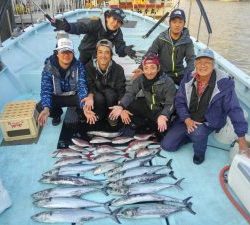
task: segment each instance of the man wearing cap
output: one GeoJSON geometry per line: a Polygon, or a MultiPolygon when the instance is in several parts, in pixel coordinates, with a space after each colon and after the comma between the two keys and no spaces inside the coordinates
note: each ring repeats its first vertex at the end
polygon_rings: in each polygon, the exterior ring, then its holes
{"type": "Polygon", "coordinates": [[[94,116],[88,118],[87,123],[91,124],[95,124],[97,120],[107,119],[109,123],[112,127],[116,127],[117,121],[110,120],[108,116],[110,111],[108,107],[118,104],[118,101],[121,99],[125,92],[126,81],[123,68],[115,62],[112,58],[112,44],[108,39],[103,39],[97,42],[96,49],[96,58],[92,60],[86,64],[86,69],[88,85],[89,92],[88,97],[84,99],[85,107],[85,113],[89,113],[94,116]]]}
{"type": "MultiPolygon", "coordinates": [[[[190,37],[188,29],[184,27],[186,19],[184,11],[180,9],[176,9],[171,12],[169,22],[169,29],[163,32],[156,38],[151,46],[148,50],[146,54],[151,53],[159,54],[161,69],[170,77],[174,80],[175,84],[179,85],[182,78],[185,73],[193,71],[194,67],[194,62],[195,56],[193,43],[190,37]],[[186,66],[183,65],[183,59],[186,63],[186,66]]],[[[143,73],[141,67],[132,72],[134,73],[133,77],[136,77],[143,73]]]]}
{"type": "Polygon", "coordinates": [[[173,103],[176,90],[174,83],[164,72],[160,72],[160,64],[158,56],[154,54],[150,54],[144,58],[142,63],[143,67],[143,75],[133,80],[132,84],[128,86],[125,94],[120,101],[118,105],[111,107],[112,111],[110,114],[110,119],[116,119],[120,116],[123,123],[126,124],[136,125],[131,129],[136,128],[137,130],[140,126],[144,126],[146,124],[139,124],[141,119],[147,118],[148,124],[153,130],[161,133],[167,130],[170,119],[173,112],[173,103]]]}
{"type": "Polygon", "coordinates": [[[209,134],[222,128],[226,123],[227,115],[230,118],[234,128],[234,130],[238,137],[239,145],[241,150],[247,149],[247,146],[245,136],[248,130],[248,125],[245,119],[234,89],[234,81],[224,72],[216,68],[215,69],[214,55],[212,51],[208,49],[199,51],[195,60],[195,71],[186,74],[183,79],[180,86],[175,99],[175,107],[179,118],[174,123],[164,138],[161,143],[161,147],[167,151],[176,151],[184,144],[189,142],[193,143],[193,148],[194,152],[193,161],[196,164],[200,164],[204,161],[208,138],[209,134]]]}
{"type": "Polygon", "coordinates": [[[67,38],[60,38],[57,43],[57,47],[52,55],[45,60],[45,65],[42,73],[41,86],[41,100],[38,104],[38,109],[40,112],[38,119],[38,123],[42,126],[46,123],[48,116],[52,116],[52,124],[55,126],[59,124],[61,120],[62,107],[66,107],[75,106],[82,110],[84,103],[80,101],[83,100],[87,95],[87,87],[85,74],[85,70],[83,64],[74,57],[74,51],[73,44],[71,40],[67,38]]]}
{"type": "Polygon", "coordinates": [[[115,47],[116,52],[121,58],[127,55],[132,58],[135,57],[136,52],[132,49],[134,45],[126,46],[124,41],[122,32],[120,28],[125,21],[126,16],[122,9],[114,8],[106,11],[100,18],[93,18],[88,22],[82,22],[70,23],[65,19],[62,20],[56,19],[51,22],[52,26],[56,27],[55,31],[56,30],[63,30],[71,34],[75,34],[79,35],[81,34],[85,34],[84,38],[83,38],[79,47],[80,57],[80,61],[84,64],[91,60],[94,55],[97,42],[102,39],[107,39],[112,42],[115,47]]]}

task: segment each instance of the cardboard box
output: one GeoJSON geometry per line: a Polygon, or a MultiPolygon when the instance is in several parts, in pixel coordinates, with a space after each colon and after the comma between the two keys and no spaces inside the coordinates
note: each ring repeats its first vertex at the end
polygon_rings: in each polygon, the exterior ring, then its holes
{"type": "Polygon", "coordinates": [[[36,102],[32,100],[27,100],[29,101],[22,101],[10,103],[5,106],[0,118],[0,124],[3,135],[5,141],[12,141],[25,139],[34,138],[38,136],[39,130],[39,126],[37,122],[38,113],[36,110],[36,102]]]}

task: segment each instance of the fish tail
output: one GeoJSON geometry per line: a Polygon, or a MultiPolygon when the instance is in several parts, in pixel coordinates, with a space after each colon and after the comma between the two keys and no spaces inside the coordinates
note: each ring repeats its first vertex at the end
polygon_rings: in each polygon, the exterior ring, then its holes
{"type": "Polygon", "coordinates": [[[187,202],[193,197],[191,196],[183,200],[183,202],[186,206],[187,205],[191,202],[187,202]]]}
{"type": "Polygon", "coordinates": [[[122,209],[122,207],[121,207],[117,209],[116,209],[112,212],[111,213],[111,217],[116,223],[121,224],[121,223],[118,218],[118,214],[122,209]]]}
{"type": "Polygon", "coordinates": [[[160,154],[160,151],[156,153],[156,157],[157,156],[161,158],[168,158],[160,154]]]}
{"type": "Polygon", "coordinates": [[[174,171],[170,171],[169,174],[169,176],[176,180],[178,179],[174,176],[174,171]]]}
{"type": "Polygon", "coordinates": [[[185,209],[191,213],[191,214],[195,215],[197,213],[194,211],[193,210],[191,207],[192,207],[192,203],[190,202],[186,205],[185,209]]]}
{"type": "Polygon", "coordinates": [[[177,189],[183,190],[184,189],[180,186],[181,182],[186,178],[181,178],[183,179],[180,179],[174,184],[177,189]]]}
{"type": "Polygon", "coordinates": [[[172,165],[172,161],[174,160],[170,159],[167,163],[166,166],[170,169],[172,170],[173,169],[171,163],[172,165]]]}

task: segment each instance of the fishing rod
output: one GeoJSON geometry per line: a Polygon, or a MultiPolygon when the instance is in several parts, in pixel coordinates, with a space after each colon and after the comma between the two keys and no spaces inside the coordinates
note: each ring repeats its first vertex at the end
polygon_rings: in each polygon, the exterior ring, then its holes
{"type": "Polygon", "coordinates": [[[53,18],[42,9],[34,0],[31,0],[32,3],[33,1],[33,3],[44,15],[51,23],[53,20],[53,18]]]}
{"type": "Polygon", "coordinates": [[[149,36],[156,28],[157,27],[158,27],[160,23],[164,21],[169,15],[171,11],[179,5],[179,0],[170,10],[170,11],[165,13],[152,28],[141,38],[145,38],[144,39],[149,37],[149,36]]]}

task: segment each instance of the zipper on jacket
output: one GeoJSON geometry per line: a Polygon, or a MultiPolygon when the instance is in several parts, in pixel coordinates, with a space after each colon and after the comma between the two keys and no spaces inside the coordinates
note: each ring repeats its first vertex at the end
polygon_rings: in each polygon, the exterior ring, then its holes
{"type": "MultiPolygon", "coordinates": [[[[172,72],[176,71],[175,70],[175,63],[174,59],[175,53],[175,47],[173,44],[172,51],[172,72]]],[[[175,75],[177,76],[176,72],[175,75]]]]}

